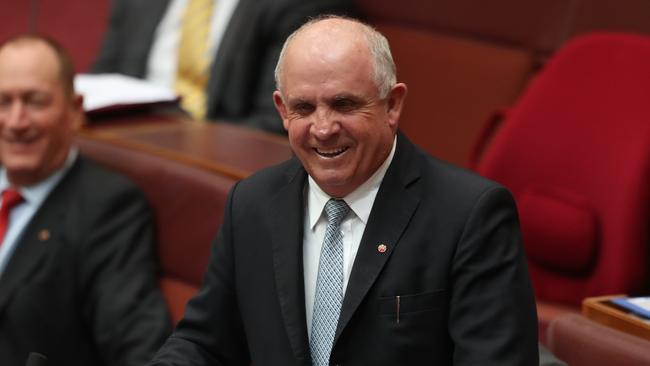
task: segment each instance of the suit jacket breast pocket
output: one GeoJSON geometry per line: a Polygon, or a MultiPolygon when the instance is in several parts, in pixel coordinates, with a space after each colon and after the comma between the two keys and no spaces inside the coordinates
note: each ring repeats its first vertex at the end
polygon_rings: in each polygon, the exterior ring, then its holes
{"type": "Polygon", "coordinates": [[[396,295],[379,298],[379,321],[377,325],[378,342],[384,345],[387,351],[384,358],[389,358],[393,354],[396,358],[392,364],[407,365],[419,365],[424,358],[436,359],[442,355],[432,356],[439,350],[446,350],[450,345],[448,326],[448,307],[447,292],[443,289],[424,293],[396,295]]]}
{"type": "Polygon", "coordinates": [[[414,294],[407,294],[383,297],[380,298],[379,308],[381,317],[392,317],[396,319],[400,317],[408,316],[415,313],[439,310],[445,306],[446,300],[446,293],[445,289],[435,290],[436,291],[414,294]]]}

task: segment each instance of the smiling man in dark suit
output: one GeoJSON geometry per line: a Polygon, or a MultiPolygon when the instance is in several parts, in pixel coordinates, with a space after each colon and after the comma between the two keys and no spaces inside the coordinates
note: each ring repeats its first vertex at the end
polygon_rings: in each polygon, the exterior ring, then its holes
{"type": "MultiPolygon", "coordinates": [[[[214,3],[212,12],[208,44],[209,79],[205,88],[206,107],[204,119],[217,120],[283,134],[282,125],[269,96],[275,89],[273,71],[283,43],[286,37],[309,18],[324,13],[349,13],[353,6],[352,0],[209,0],[214,3]]],[[[145,79],[172,87],[175,83],[179,56],[179,38],[182,38],[183,13],[192,0],[114,0],[109,26],[93,70],[98,73],[120,73],[145,79]]]]}
{"type": "Polygon", "coordinates": [[[527,272],[513,199],[504,187],[426,155],[398,131],[398,121],[407,90],[406,85],[396,82],[394,64],[385,38],[370,27],[350,19],[327,17],[308,22],[287,40],[276,69],[277,91],[272,95],[297,158],[262,171],[236,185],[229,195],[225,220],[214,245],[212,258],[200,293],[190,301],[183,320],[150,365],[340,365],[433,365],[530,366],[538,364],[537,325],[534,299],[527,272]]]}
{"type": "Polygon", "coordinates": [[[47,356],[50,366],[138,366],[147,361],[164,340],[171,328],[164,300],[158,289],[154,251],[152,217],[143,195],[135,186],[122,177],[107,171],[82,158],[73,146],[74,132],[83,119],[82,98],[73,91],[73,67],[67,53],[51,40],[33,35],[13,38],[0,46],[0,190],[2,194],[0,205],[0,363],[4,366],[24,366],[30,352],[36,352],[47,356]]]}

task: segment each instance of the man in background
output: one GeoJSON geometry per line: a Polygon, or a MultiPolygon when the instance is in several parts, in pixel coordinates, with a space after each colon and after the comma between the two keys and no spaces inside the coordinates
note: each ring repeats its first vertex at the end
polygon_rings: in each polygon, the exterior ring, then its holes
{"type": "Polygon", "coordinates": [[[407,91],[405,84],[396,82],[395,67],[386,39],[372,28],[354,20],[330,17],[312,20],[287,39],[276,68],[277,91],[272,95],[296,157],[278,166],[266,169],[236,184],[229,195],[224,222],[216,240],[202,289],[188,304],[183,320],[150,364],[155,366],[276,365],[437,365],[530,366],[538,364],[537,320],[533,293],[528,276],[515,205],[509,191],[495,183],[426,155],[398,131],[398,122],[407,91]]]}
{"type": "Polygon", "coordinates": [[[115,0],[107,32],[93,72],[100,73],[119,73],[149,80],[158,84],[173,87],[182,95],[181,106],[196,119],[220,120],[283,134],[282,124],[276,113],[270,96],[275,88],[273,72],[282,45],[287,36],[310,17],[323,13],[348,13],[352,7],[350,0],[115,0]]]}
{"type": "Polygon", "coordinates": [[[0,46],[0,288],[0,363],[4,366],[24,366],[30,352],[46,355],[50,365],[83,366],[134,366],[143,364],[167,336],[170,325],[167,309],[157,284],[151,213],[142,193],[129,181],[82,158],[73,146],[74,133],[83,119],[82,97],[73,91],[73,66],[67,53],[54,41],[34,35],[12,38],[0,46]]]}

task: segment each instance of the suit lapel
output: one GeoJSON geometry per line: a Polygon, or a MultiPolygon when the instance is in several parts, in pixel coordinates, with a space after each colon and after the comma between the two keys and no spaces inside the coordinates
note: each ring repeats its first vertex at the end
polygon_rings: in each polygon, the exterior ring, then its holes
{"type": "Polygon", "coordinates": [[[3,312],[10,298],[20,291],[21,285],[30,279],[47,261],[51,243],[55,238],[59,237],[58,232],[62,227],[70,196],[74,192],[67,192],[73,189],[70,183],[79,167],[80,158],[61,181],[57,184],[27,225],[0,279],[0,313],[3,312]]]}
{"type": "Polygon", "coordinates": [[[419,171],[414,163],[414,146],[400,134],[395,155],[378,191],[369,220],[363,235],[348,284],[343,303],[335,337],[335,344],[356,310],[378,277],[382,269],[398,244],[399,240],[416,210],[420,200],[419,195],[411,184],[419,178],[419,171]],[[381,244],[385,245],[387,249],[384,253],[378,249],[381,244]]]}
{"type": "Polygon", "coordinates": [[[124,36],[132,39],[128,40],[123,40],[134,47],[130,47],[129,54],[133,53],[132,60],[138,60],[134,62],[132,67],[136,67],[135,75],[144,78],[147,74],[147,66],[149,57],[155,38],[156,31],[167,10],[170,0],[151,0],[128,5],[130,9],[136,8],[131,15],[130,28],[127,30],[128,34],[124,36]]]}
{"type": "MultiPolygon", "coordinates": [[[[240,0],[235,9],[232,15],[215,56],[215,61],[211,64],[210,77],[207,91],[209,103],[207,108],[211,109],[220,104],[222,98],[220,94],[228,91],[230,86],[226,80],[229,79],[230,73],[233,69],[232,64],[240,53],[241,44],[245,44],[255,26],[255,19],[251,19],[257,10],[254,8],[261,5],[256,1],[240,0]]],[[[208,115],[212,114],[212,110],[208,110],[208,115]]]]}
{"type": "Polygon", "coordinates": [[[268,220],[268,229],[271,234],[275,278],[281,311],[292,348],[297,359],[304,363],[309,362],[309,349],[306,324],[302,247],[304,206],[303,191],[306,174],[295,160],[288,174],[289,183],[278,191],[277,195],[272,198],[266,214],[268,220]]]}

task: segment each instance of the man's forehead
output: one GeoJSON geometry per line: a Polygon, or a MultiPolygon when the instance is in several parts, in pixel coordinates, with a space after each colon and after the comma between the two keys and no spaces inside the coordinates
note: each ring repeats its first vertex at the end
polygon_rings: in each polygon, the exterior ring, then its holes
{"type": "Polygon", "coordinates": [[[59,66],[54,52],[47,46],[41,42],[32,41],[5,45],[0,51],[0,83],[8,81],[14,82],[21,80],[27,82],[32,81],[51,82],[56,83],[59,77],[59,66]]]}
{"type": "Polygon", "coordinates": [[[0,50],[0,65],[31,67],[44,70],[51,70],[58,71],[59,66],[57,57],[54,50],[42,41],[36,40],[21,40],[4,45],[0,50]]]}
{"type": "Polygon", "coordinates": [[[327,19],[315,23],[307,27],[298,33],[288,46],[288,52],[300,56],[305,56],[323,54],[325,55],[354,49],[363,50],[367,48],[361,25],[344,19],[327,19]]]}
{"type": "Polygon", "coordinates": [[[286,72],[296,76],[297,74],[310,73],[315,71],[322,72],[336,72],[353,68],[358,69],[371,67],[371,56],[369,48],[366,43],[362,42],[357,39],[325,39],[320,36],[316,36],[313,40],[306,38],[296,40],[289,48],[284,61],[284,65],[286,72]]]}

